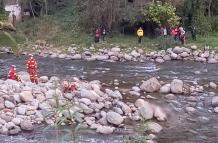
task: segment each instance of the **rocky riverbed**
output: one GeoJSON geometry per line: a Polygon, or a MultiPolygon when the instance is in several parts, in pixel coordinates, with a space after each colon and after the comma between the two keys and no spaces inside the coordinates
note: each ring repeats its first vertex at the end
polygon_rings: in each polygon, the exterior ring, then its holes
{"type": "MultiPolygon", "coordinates": [[[[89,81],[99,79],[101,83],[97,82],[102,92],[108,94],[105,89],[108,88],[112,91],[118,90],[123,98],[122,100],[119,96],[118,100],[126,104],[128,102],[136,106],[136,100],[138,99],[147,101],[144,106],[151,105],[164,110],[163,113],[167,115],[166,121],[157,123],[162,126],[163,130],[157,135],[157,139],[153,139],[159,142],[178,142],[182,141],[191,142],[212,142],[216,141],[216,134],[217,128],[213,127],[216,122],[216,98],[214,97],[217,92],[216,88],[217,76],[215,65],[207,65],[199,63],[189,62],[170,62],[165,64],[157,65],[150,62],[142,63],[128,63],[128,65],[123,65],[123,63],[112,63],[106,64],[103,62],[85,62],[81,64],[82,61],[76,61],[72,62],[69,60],[57,59],[49,61],[49,58],[45,58],[37,57],[38,60],[44,60],[48,62],[47,64],[40,63],[41,66],[40,73],[44,73],[48,76],[50,80],[41,87],[51,82],[50,75],[55,75],[63,79],[73,74],[89,81]],[[58,71],[53,65],[58,65],[57,63],[61,64],[65,70],[58,71]],[[183,79],[181,80],[172,80],[176,78],[183,79]],[[157,77],[157,79],[151,78],[152,76],[157,77]],[[44,67],[51,67],[52,64],[52,68],[49,69],[44,67]],[[147,81],[142,83],[141,80],[147,81]],[[175,137],[171,137],[172,133],[175,137]],[[199,137],[195,138],[197,134],[199,137]],[[171,86],[176,85],[174,88],[171,86]],[[50,74],[51,71],[54,74],[50,74]]],[[[7,66],[13,62],[17,62],[19,70],[23,69],[22,63],[23,59],[15,61],[13,55],[12,58],[7,58],[1,64],[3,68],[3,71],[7,71],[7,66]]],[[[124,112],[121,105],[114,104],[122,110],[112,108],[112,110],[121,115],[126,120],[131,117],[120,112],[120,111],[124,112]]],[[[116,124],[111,127],[118,127],[125,130],[125,124],[119,127],[116,124]]],[[[147,114],[139,113],[140,117],[147,117],[147,114]]],[[[84,80],[80,80],[76,79],[83,84],[84,80]]],[[[157,125],[158,125],[152,122],[151,126],[157,125]]],[[[118,99],[112,96],[112,100],[118,99]]],[[[106,115],[110,111],[105,111],[106,115]]],[[[138,127],[133,125],[134,129],[138,127]]],[[[139,112],[140,108],[136,107],[139,112]]],[[[48,79],[43,77],[45,81],[48,79]]],[[[134,113],[131,108],[132,115],[134,113]]],[[[25,85],[22,85],[22,90],[25,85]]],[[[91,82],[84,82],[87,84],[91,82]]],[[[23,100],[22,103],[26,104],[23,100]]]]}

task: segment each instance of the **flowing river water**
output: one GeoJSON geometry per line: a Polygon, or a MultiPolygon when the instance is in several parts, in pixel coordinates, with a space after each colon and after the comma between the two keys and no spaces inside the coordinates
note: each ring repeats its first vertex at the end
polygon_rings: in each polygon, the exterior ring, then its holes
{"type": "MultiPolygon", "coordinates": [[[[81,60],[75,60],[75,61],[63,59],[52,58],[36,57],[39,65],[39,75],[53,76],[57,76],[63,79],[68,79],[74,76],[80,77],[82,79],[90,81],[93,80],[100,80],[106,87],[114,88],[113,82],[115,79],[119,81],[118,89],[125,91],[135,85],[139,85],[142,81],[154,76],[159,78],[164,81],[171,80],[177,78],[181,79],[187,82],[193,83],[197,82],[203,84],[209,83],[211,81],[218,82],[218,64],[207,64],[189,61],[171,61],[161,64],[157,64],[149,61],[144,63],[134,62],[118,62],[114,63],[98,61],[93,61],[89,62],[81,60]]],[[[193,97],[183,96],[176,96],[176,98],[172,100],[166,99],[164,95],[157,94],[150,94],[158,99],[149,99],[150,102],[161,105],[166,111],[168,115],[168,121],[159,124],[163,125],[163,130],[158,135],[156,141],[159,143],[218,143],[218,115],[214,113],[211,104],[212,95],[210,93],[211,89],[207,89],[205,92],[193,97]],[[184,109],[187,107],[194,107],[197,111],[193,113],[189,113],[184,109]]],[[[1,143],[49,143],[55,140],[55,131],[43,132],[43,127],[38,127],[31,133],[22,133],[22,135],[9,137],[7,136],[1,136],[1,143]]],[[[24,56],[17,58],[12,55],[2,54],[0,57],[0,77],[2,78],[6,77],[10,65],[12,64],[16,65],[18,71],[25,71],[25,63],[26,57],[24,56]]],[[[122,131],[109,136],[97,135],[81,135],[78,142],[84,143],[88,142],[99,143],[121,143],[123,138],[127,133],[122,131]]],[[[138,126],[131,124],[127,126],[130,130],[130,134],[137,131],[138,126]]],[[[212,90],[217,94],[218,90],[212,90]]],[[[135,100],[132,98],[126,98],[129,100],[135,100]]],[[[73,142],[69,140],[67,143],[73,142]]]]}

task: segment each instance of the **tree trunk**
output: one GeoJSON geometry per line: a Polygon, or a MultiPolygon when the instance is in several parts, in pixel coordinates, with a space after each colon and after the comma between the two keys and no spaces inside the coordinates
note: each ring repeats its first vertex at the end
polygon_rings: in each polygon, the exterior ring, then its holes
{"type": "Polygon", "coordinates": [[[208,16],[211,17],[211,8],[212,0],[208,0],[208,16]]]}

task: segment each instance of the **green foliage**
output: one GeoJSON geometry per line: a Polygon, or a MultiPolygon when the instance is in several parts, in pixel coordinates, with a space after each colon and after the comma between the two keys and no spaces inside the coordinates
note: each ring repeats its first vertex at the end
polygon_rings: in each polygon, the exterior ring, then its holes
{"type": "Polygon", "coordinates": [[[7,16],[6,11],[5,13],[4,7],[3,0],[0,0],[0,21],[2,21],[6,20],[7,16]]]}
{"type": "Polygon", "coordinates": [[[165,2],[167,3],[163,3],[160,1],[156,1],[152,3],[151,3],[149,7],[144,12],[143,10],[143,14],[148,16],[150,19],[152,21],[160,25],[163,25],[173,27],[179,24],[180,16],[179,18],[176,14],[176,9],[172,4],[165,2]]]}
{"type": "Polygon", "coordinates": [[[207,19],[210,21],[211,27],[213,32],[218,32],[218,16],[215,16],[207,19]]]}

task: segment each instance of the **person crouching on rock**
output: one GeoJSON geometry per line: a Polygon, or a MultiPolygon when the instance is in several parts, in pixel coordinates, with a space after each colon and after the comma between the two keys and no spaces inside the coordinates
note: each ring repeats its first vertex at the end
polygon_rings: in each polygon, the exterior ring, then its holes
{"type": "Polygon", "coordinates": [[[38,68],[37,65],[37,61],[35,59],[32,54],[28,55],[30,56],[29,59],[28,59],[26,64],[27,68],[27,72],[29,73],[31,82],[34,83],[38,84],[38,80],[37,69],[38,68]]]}
{"type": "Polygon", "coordinates": [[[77,89],[77,85],[73,82],[69,83],[71,82],[63,81],[62,85],[64,90],[64,93],[73,92],[75,92],[77,89]]]}
{"type": "Polygon", "coordinates": [[[16,70],[16,66],[15,65],[11,65],[11,66],[8,73],[8,79],[19,81],[21,81],[18,75],[16,70]]]}

